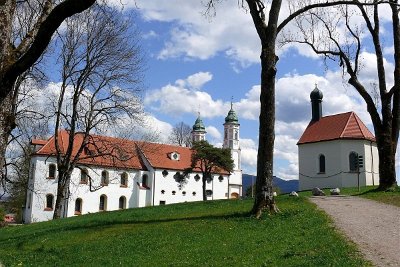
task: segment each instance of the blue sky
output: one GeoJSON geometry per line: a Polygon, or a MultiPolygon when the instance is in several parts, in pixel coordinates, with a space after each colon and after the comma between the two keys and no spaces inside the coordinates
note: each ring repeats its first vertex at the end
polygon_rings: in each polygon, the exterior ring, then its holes
{"type": "MultiPolygon", "coordinates": [[[[260,44],[249,14],[237,6],[237,1],[223,1],[217,8],[217,17],[207,18],[201,14],[205,10],[200,1],[174,0],[137,0],[138,15],[135,20],[141,33],[141,43],[146,56],[147,66],[144,85],[146,89],[143,93],[145,108],[154,130],[159,132],[160,138],[166,140],[173,126],[182,121],[192,126],[199,111],[207,128],[207,140],[216,145],[221,145],[224,119],[230,107],[230,102],[233,97],[233,106],[239,116],[243,171],[251,174],[255,174],[257,154],[260,70],[259,62],[260,44]]],[[[363,102],[353,88],[346,85],[339,70],[333,63],[330,69],[326,70],[321,59],[314,55],[307,47],[291,45],[278,49],[280,60],[278,65],[276,110],[277,111],[274,174],[285,179],[298,179],[297,141],[309,122],[311,112],[309,94],[316,84],[324,92],[323,113],[327,115],[354,110],[368,127],[372,130],[370,119],[363,102]]],[[[366,81],[374,76],[373,61],[373,55],[366,49],[363,53],[365,64],[360,77],[366,81]]],[[[125,0],[125,9],[134,8],[134,1],[125,0]]],[[[390,46],[385,48],[390,56],[390,46]]],[[[282,14],[288,14],[284,6],[282,14]]],[[[388,70],[390,70],[390,58],[388,58],[388,70]]]]}

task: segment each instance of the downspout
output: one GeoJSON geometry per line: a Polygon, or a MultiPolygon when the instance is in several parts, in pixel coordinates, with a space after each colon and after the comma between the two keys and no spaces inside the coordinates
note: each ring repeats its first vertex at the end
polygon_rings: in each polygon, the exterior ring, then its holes
{"type": "Polygon", "coordinates": [[[153,191],[152,189],[153,193],[153,205],[151,206],[155,206],[154,202],[155,204],[155,180],[156,172],[154,168],[153,179],[153,191]]]}
{"type": "Polygon", "coordinates": [[[214,177],[212,180],[212,200],[214,200],[214,177]]]}
{"type": "Polygon", "coordinates": [[[228,179],[228,183],[227,187],[228,185],[227,192],[227,199],[229,199],[230,194],[229,190],[230,192],[230,176],[229,174],[227,178],[228,179]]]}
{"type": "Polygon", "coordinates": [[[372,145],[372,141],[370,141],[370,145],[371,161],[371,166],[372,178],[373,186],[375,185],[374,182],[374,173],[375,175],[374,168],[374,159],[372,145]]]}

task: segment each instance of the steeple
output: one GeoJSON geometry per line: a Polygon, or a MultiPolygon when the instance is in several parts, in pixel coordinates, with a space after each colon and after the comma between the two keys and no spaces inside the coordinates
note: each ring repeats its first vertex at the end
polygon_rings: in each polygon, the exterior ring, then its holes
{"type": "Polygon", "coordinates": [[[311,103],[312,109],[312,117],[311,121],[315,122],[319,120],[322,116],[322,103],[323,95],[322,93],[318,88],[316,83],[314,89],[310,94],[311,103]]]}
{"type": "Polygon", "coordinates": [[[192,133],[191,131],[192,137],[192,141],[194,142],[198,141],[205,140],[205,135],[206,133],[204,124],[200,116],[200,112],[198,112],[198,116],[192,128],[192,133]]]}
{"type": "Polygon", "coordinates": [[[233,108],[233,101],[231,101],[231,107],[225,119],[224,128],[224,135],[223,148],[229,148],[231,151],[232,158],[234,161],[234,173],[241,173],[241,152],[239,138],[240,126],[238,118],[233,108]]]}
{"type": "Polygon", "coordinates": [[[224,140],[223,147],[228,148],[235,149],[239,149],[239,130],[240,126],[237,115],[233,108],[233,104],[231,100],[231,107],[226,117],[225,116],[224,131],[224,140]]]}
{"type": "Polygon", "coordinates": [[[233,109],[233,104],[231,100],[231,108],[228,113],[228,114],[225,118],[225,123],[229,123],[238,124],[238,118],[235,111],[233,109]]]}

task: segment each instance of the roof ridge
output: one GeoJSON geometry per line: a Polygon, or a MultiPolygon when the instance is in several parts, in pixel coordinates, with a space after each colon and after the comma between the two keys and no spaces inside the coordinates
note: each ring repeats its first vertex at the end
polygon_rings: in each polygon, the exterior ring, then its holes
{"type": "Polygon", "coordinates": [[[353,111],[347,111],[349,112],[345,112],[334,114],[328,115],[321,117],[324,118],[331,117],[343,115],[349,113],[353,113],[353,111]]]}
{"type": "Polygon", "coordinates": [[[154,166],[149,159],[145,154],[141,147],[135,142],[134,141],[135,145],[135,146],[138,152],[139,152],[139,156],[143,156],[152,168],[154,169],[154,166]]]}
{"type": "Polygon", "coordinates": [[[48,137],[46,144],[45,144],[34,153],[39,153],[40,151],[45,149],[45,147],[49,146],[50,143],[53,138],[54,140],[54,135],[52,135],[49,139],[48,137]]]}
{"type": "Polygon", "coordinates": [[[355,113],[353,111],[344,113],[343,114],[349,113],[349,116],[344,127],[341,132],[340,137],[341,138],[343,137],[346,129],[349,124],[351,117],[352,113],[353,114],[355,113]]]}
{"type": "Polygon", "coordinates": [[[371,137],[367,136],[370,134],[366,134],[365,131],[366,129],[368,132],[368,133],[372,134],[369,130],[368,128],[359,117],[356,113],[354,113],[357,124],[359,127],[361,133],[363,137],[367,139],[371,137]]]}
{"type": "Polygon", "coordinates": [[[361,133],[364,138],[367,138],[364,132],[363,131],[363,130],[360,124],[360,120],[358,116],[356,116],[358,115],[354,113],[355,120],[361,133]]]}

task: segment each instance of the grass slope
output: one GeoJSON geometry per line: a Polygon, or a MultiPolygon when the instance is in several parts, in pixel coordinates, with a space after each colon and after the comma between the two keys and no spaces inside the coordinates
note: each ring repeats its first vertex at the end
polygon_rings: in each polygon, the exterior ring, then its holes
{"type": "Polygon", "coordinates": [[[329,219],[304,197],[296,198],[281,196],[277,199],[282,213],[274,216],[265,216],[260,220],[248,217],[247,212],[251,209],[252,201],[212,201],[171,205],[94,214],[54,221],[0,229],[0,262],[6,266],[135,266],[312,266],[370,266],[370,263],[362,259],[354,245],[348,243],[331,225],[329,219]]]}
{"type": "MultiPolygon", "coordinates": [[[[365,187],[361,187],[359,192],[357,188],[344,188],[340,189],[342,195],[348,195],[357,196],[365,198],[388,204],[393,205],[400,207],[400,187],[396,187],[393,191],[378,191],[376,186],[369,186],[365,187]]],[[[304,191],[299,193],[302,196],[310,196],[312,195],[311,191],[304,191]]],[[[326,195],[330,195],[329,189],[323,189],[326,195]]]]}
{"type": "Polygon", "coordinates": [[[394,205],[400,207],[400,188],[398,187],[396,188],[392,191],[379,191],[378,192],[377,187],[369,186],[368,187],[364,187],[360,188],[360,192],[359,193],[357,188],[346,188],[342,189],[342,193],[345,194],[363,197],[384,203],[394,205]]]}

